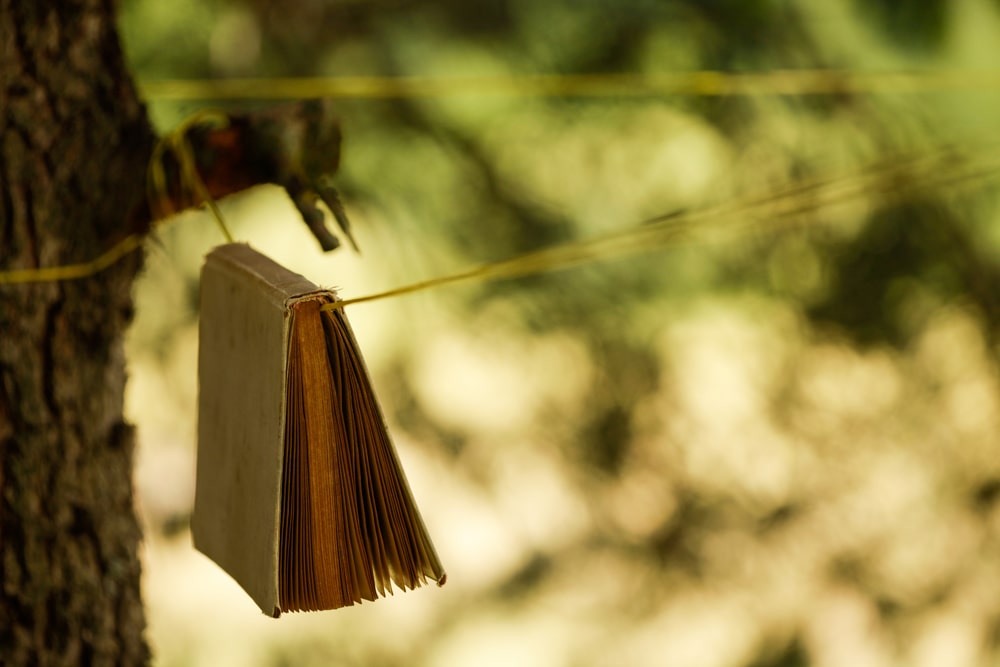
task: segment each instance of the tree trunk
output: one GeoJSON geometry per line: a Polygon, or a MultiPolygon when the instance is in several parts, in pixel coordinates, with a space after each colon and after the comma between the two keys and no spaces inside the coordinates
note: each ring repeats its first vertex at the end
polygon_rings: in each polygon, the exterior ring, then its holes
{"type": "MultiPolygon", "coordinates": [[[[132,314],[131,287],[142,258],[135,252],[95,276],[69,281],[0,286],[0,659],[0,665],[102,665],[147,663],[137,549],[142,538],[132,503],[133,429],[123,421],[123,335],[132,314]]],[[[144,192],[144,172],[154,137],[123,60],[116,29],[114,0],[0,0],[0,270],[80,263],[92,259],[128,233],[127,219],[144,192]]]]}

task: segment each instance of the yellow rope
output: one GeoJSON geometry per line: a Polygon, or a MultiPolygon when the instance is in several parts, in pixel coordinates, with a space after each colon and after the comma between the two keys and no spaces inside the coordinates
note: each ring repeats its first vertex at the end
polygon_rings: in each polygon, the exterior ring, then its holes
{"type": "MultiPolygon", "coordinates": [[[[533,96],[632,96],[665,95],[729,96],[740,95],[816,95],[852,92],[884,92],[907,93],[1000,89],[1000,70],[943,70],[862,72],[842,70],[790,70],[755,73],[734,73],[707,71],[649,74],[516,75],[483,77],[356,77],[144,81],[140,84],[146,98],[166,100],[216,99],[298,99],[324,97],[359,98],[387,98],[482,94],[533,96]]],[[[178,159],[182,184],[208,206],[228,242],[233,240],[218,207],[199,176],[186,134],[193,125],[202,123],[225,124],[225,113],[201,110],[163,138],[155,147],[147,178],[151,212],[155,215],[167,187],[162,158],[168,150],[178,159]]],[[[131,234],[91,261],[62,266],[0,271],[0,285],[80,279],[95,274],[141,246],[142,237],[131,234]]],[[[513,271],[518,262],[510,260],[465,271],[453,276],[426,281],[429,286],[493,275],[511,262],[515,263],[502,271],[513,271]]],[[[388,296],[427,288],[421,284],[389,291],[388,296]]],[[[371,300],[374,296],[356,299],[352,302],[371,300]]]]}
{"type": "MultiPolygon", "coordinates": [[[[803,214],[877,192],[887,198],[901,194],[888,188],[898,188],[903,191],[959,185],[1000,175],[1000,162],[995,145],[980,144],[984,157],[977,159],[965,157],[956,148],[947,146],[910,157],[877,164],[845,177],[823,181],[806,182],[753,199],[731,202],[702,210],[657,216],[635,227],[602,236],[550,247],[376,293],[339,301],[323,307],[327,309],[393,297],[448,284],[509,278],[551,271],[600,260],[645,252],[674,243],[687,234],[705,233],[735,219],[751,224],[765,216],[773,227],[795,223],[803,214]]],[[[106,268],[141,245],[143,239],[132,234],[92,261],[67,266],[0,272],[0,284],[70,280],[90,276],[106,268]]],[[[173,139],[183,176],[214,212],[227,237],[231,241],[217,208],[193,166],[193,157],[186,143],[173,139]]],[[[164,182],[161,162],[151,166],[150,181],[155,184],[164,182]]]]}
{"type": "Polygon", "coordinates": [[[154,148],[147,174],[147,193],[152,214],[157,217],[165,217],[174,212],[162,209],[161,203],[169,198],[163,159],[166,153],[172,153],[178,162],[181,189],[187,188],[194,192],[196,200],[207,204],[227,241],[232,242],[233,238],[214,199],[208,191],[198,171],[195,157],[187,137],[188,131],[196,125],[210,125],[216,128],[225,128],[229,122],[229,118],[224,112],[208,109],[197,112],[185,120],[176,128],[162,137],[154,148]]]}
{"type": "Polygon", "coordinates": [[[973,70],[859,71],[818,69],[739,73],[708,71],[653,73],[552,74],[454,77],[412,76],[393,77],[363,76],[297,78],[187,79],[148,80],[139,83],[143,95],[150,100],[216,100],[338,98],[373,99],[482,95],[574,97],[617,97],[666,95],[703,96],[824,95],[850,93],[923,93],[968,90],[1000,90],[1000,69],[973,70]]]}
{"type": "Polygon", "coordinates": [[[322,310],[332,310],[351,305],[394,297],[445,285],[471,281],[483,281],[517,277],[558,270],[596,261],[644,253],[676,243],[686,236],[713,231],[719,224],[739,220],[750,224],[765,216],[773,227],[794,225],[807,213],[855,199],[881,189],[883,196],[891,197],[919,189],[960,185],[1000,176],[1000,160],[993,158],[978,164],[974,162],[959,166],[953,163],[957,153],[949,147],[911,159],[878,165],[844,178],[800,184],[787,190],[740,202],[733,202],[702,210],[659,216],[637,226],[595,238],[569,242],[364,296],[340,300],[323,306],[322,310]],[[905,172],[915,180],[911,183],[895,178],[905,172]]]}
{"type": "Polygon", "coordinates": [[[95,259],[77,264],[29,269],[18,269],[0,272],[0,285],[11,284],[19,284],[35,282],[52,282],[74,280],[88,277],[106,269],[142,245],[142,240],[139,236],[134,234],[126,237],[99,256],[95,259]]]}
{"type": "MultiPolygon", "coordinates": [[[[165,169],[163,159],[168,152],[173,154],[177,160],[180,173],[180,187],[193,191],[197,201],[203,202],[208,206],[227,241],[232,243],[233,239],[226,225],[220,210],[208,191],[198,172],[195,158],[187,136],[188,129],[199,124],[210,124],[223,128],[229,119],[224,113],[211,110],[203,110],[189,117],[174,130],[162,137],[154,148],[147,172],[147,195],[151,215],[156,219],[164,218],[175,212],[164,209],[162,202],[169,199],[165,169]]],[[[138,234],[130,234],[97,257],[89,261],[68,265],[27,269],[17,269],[0,272],[0,285],[76,280],[91,276],[107,268],[142,245],[143,237],[138,234]]]]}

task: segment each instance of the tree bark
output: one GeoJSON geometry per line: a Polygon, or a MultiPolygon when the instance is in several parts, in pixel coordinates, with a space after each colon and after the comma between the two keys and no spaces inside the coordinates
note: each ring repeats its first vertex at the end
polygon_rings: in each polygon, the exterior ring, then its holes
{"type": "MultiPolygon", "coordinates": [[[[141,534],[132,503],[133,428],[123,421],[124,356],[123,336],[132,314],[131,288],[142,258],[135,252],[97,275],[72,281],[0,286],[0,660],[4,666],[141,664],[148,661],[140,593],[138,548],[141,534]]],[[[0,270],[71,264],[91,260],[129,232],[127,219],[144,193],[144,172],[155,138],[124,63],[117,32],[114,0],[0,0],[0,270]]]]}

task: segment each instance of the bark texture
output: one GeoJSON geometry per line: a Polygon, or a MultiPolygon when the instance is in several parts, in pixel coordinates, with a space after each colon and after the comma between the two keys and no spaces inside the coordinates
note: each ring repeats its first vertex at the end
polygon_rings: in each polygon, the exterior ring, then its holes
{"type": "MultiPolygon", "coordinates": [[[[68,282],[0,286],[0,660],[3,666],[144,664],[148,659],[140,594],[138,548],[141,536],[133,505],[132,481],[133,429],[122,418],[124,381],[123,335],[132,313],[131,286],[142,259],[135,253],[95,276],[68,282]]],[[[0,0],[0,270],[81,263],[96,256],[126,234],[126,220],[144,191],[144,172],[154,137],[123,61],[117,34],[112,0],[0,0]]]]}

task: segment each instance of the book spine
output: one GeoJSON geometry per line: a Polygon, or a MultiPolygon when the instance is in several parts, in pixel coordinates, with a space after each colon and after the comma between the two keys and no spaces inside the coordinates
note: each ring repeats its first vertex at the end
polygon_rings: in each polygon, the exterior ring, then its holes
{"type": "Polygon", "coordinates": [[[233,243],[216,247],[208,254],[208,261],[212,261],[226,270],[239,275],[258,284],[273,303],[286,307],[298,299],[316,294],[330,295],[334,300],[338,298],[335,290],[321,288],[304,277],[285,268],[243,243],[233,243]]]}

